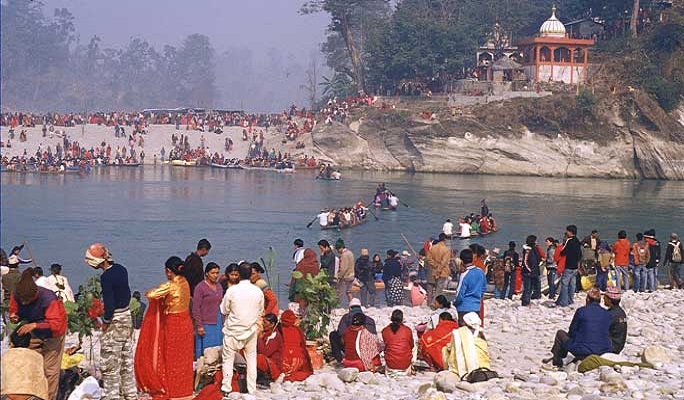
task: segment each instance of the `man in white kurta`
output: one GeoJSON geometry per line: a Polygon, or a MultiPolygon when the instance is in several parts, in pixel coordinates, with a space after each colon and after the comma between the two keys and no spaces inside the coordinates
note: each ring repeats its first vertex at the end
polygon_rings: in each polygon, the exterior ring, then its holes
{"type": "Polygon", "coordinates": [[[257,367],[257,345],[258,333],[264,309],[264,296],[262,290],[250,282],[252,267],[250,263],[244,262],[239,266],[240,280],[239,284],[232,286],[226,291],[220,307],[221,312],[224,316],[222,357],[223,361],[222,369],[223,371],[222,392],[228,395],[232,390],[232,383],[235,354],[240,350],[244,350],[245,359],[247,364],[247,388],[249,393],[255,393],[256,389],[257,367]]]}

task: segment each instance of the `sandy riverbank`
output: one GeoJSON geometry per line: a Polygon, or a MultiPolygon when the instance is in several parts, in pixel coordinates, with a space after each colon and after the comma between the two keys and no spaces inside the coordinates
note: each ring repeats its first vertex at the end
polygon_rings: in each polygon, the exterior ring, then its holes
{"type": "MultiPolygon", "coordinates": [[[[153,164],[155,154],[161,163],[161,151],[164,147],[167,158],[172,146],[171,135],[189,135],[189,143],[191,148],[200,147],[202,135],[205,139],[205,145],[209,153],[217,152],[228,158],[244,158],[247,154],[250,141],[242,141],[242,127],[225,127],[222,134],[219,134],[181,129],[176,130],[174,125],[150,125],[148,133],[144,136],[144,147],[135,146],[135,151],[139,154],[141,150],[145,152],[144,164],[153,164]],[[225,151],[225,141],[227,137],[231,138],[234,144],[234,150],[230,152],[225,151]]],[[[26,151],[29,157],[37,151],[39,146],[44,152],[50,145],[54,154],[57,143],[62,143],[62,138],[56,134],[48,132],[47,137],[42,137],[42,126],[38,126],[31,128],[15,128],[15,139],[11,140],[11,148],[4,147],[0,150],[3,156],[21,156],[26,151]],[[23,129],[27,130],[27,139],[24,143],[19,141],[19,133],[23,129]]],[[[57,130],[64,130],[70,141],[77,141],[87,149],[99,147],[103,141],[112,147],[113,154],[118,146],[125,146],[128,150],[128,135],[118,138],[114,137],[114,128],[98,125],[89,124],[84,126],[68,127],[56,127],[57,130]]],[[[295,148],[296,141],[288,141],[283,145],[284,133],[279,133],[276,128],[255,128],[264,131],[265,147],[268,149],[275,148],[277,152],[296,154],[316,154],[310,134],[301,135],[297,141],[303,141],[306,147],[300,150],[295,148]]],[[[0,130],[0,140],[5,144],[8,138],[8,127],[2,126],[0,130]]],[[[133,128],[126,127],[126,133],[133,128]]]]}
{"type": "MultiPolygon", "coordinates": [[[[638,361],[645,346],[661,346],[670,357],[670,361],[656,369],[622,368],[616,371],[609,367],[581,374],[572,363],[562,371],[552,371],[542,368],[541,359],[548,356],[556,330],[568,328],[575,309],[584,303],[584,294],[578,296],[572,308],[548,308],[546,300],[534,300],[531,307],[521,307],[519,301],[486,300],[485,332],[489,343],[493,369],[499,373],[501,379],[475,384],[460,384],[450,393],[439,392],[435,387],[436,373],[420,373],[414,376],[391,379],[379,374],[362,374],[355,383],[343,383],[337,376],[337,372],[329,365],[318,371],[305,382],[273,384],[270,390],[259,390],[255,397],[244,395],[235,398],[278,399],[351,399],[355,400],[410,399],[434,400],[443,399],[561,399],[584,400],[617,399],[684,399],[684,342],[680,333],[684,331],[684,321],[681,317],[681,306],[684,299],[684,291],[662,290],[651,294],[630,292],[623,295],[622,305],[628,316],[628,339],[621,356],[632,361],[638,361]]],[[[427,308],[403,307],[406,324],[413,328],[430,314],[427,308]]],[[[365,312],[375,319],[379,330],[388,325],[392,308],[370,308],[365,312]]],[[[334,310],[333,321],[335,327],[345,310],[334,310]]],[[[87,340],[83,347],[87,353],[88,344],[87,340]]]]}

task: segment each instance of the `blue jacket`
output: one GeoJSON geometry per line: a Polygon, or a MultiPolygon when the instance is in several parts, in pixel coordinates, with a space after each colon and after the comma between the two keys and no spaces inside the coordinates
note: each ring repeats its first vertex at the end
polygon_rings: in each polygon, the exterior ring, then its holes
{"type": "Polygon", "coordinates": [[[469,269],[462,281],[456,297],[454,300],[454,304],[458,312],[479,312],[480,308],[480,303],[486,290],[487,285],[486,281],[486,277],[483,271],[477,267],[469,269]]]}
{"type": "Polygon", "coordinates": [[[571,339],[562,346],[576,357],[584,357],[594,354],[599,355],[608,352],[612,352],[612,346],[609,331],[612,318],[610,313],[604,309],[597,303],[591,303],[586,306],[580,308],[576,311],[570,326],[568,334],[571,339]]]}

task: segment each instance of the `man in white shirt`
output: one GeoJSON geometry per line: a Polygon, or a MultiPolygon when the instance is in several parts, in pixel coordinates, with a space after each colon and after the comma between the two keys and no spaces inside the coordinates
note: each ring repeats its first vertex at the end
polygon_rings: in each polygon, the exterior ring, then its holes
{"type": "Polygon", "coordinates": [[[303,240],[298,238],[294,240],[294,251],[293,255],[294,267],[303,259],[304,255],[304,244],[303,240]]]}
{"type": "MultiPolygon", "coordinates": [[[[328,224],[328,218],[330,213],[328,211],[324,210],[323,209],[319,215],[318,214],[319,224],[321,226],[327,226],[328,224]]],[[[303,251],[302,254],[303,256],[303,251]]]]}
{"type": "MultiPolygon", "coordinates": [[[[73,302],[75,301],[73,292],[67,279],[67,278],[62,275],[61,276],[62,266],[56,263],[51,265],[51,273],[52,273],[49,277],[45,278],[48,286],[44,286],[55,292],[55,294],[59,297],[65,302],[73,302]]],[[[38,281],[35,282],[38,284],[38,281]]]]}
{"type": "Polygon", "coordinates": [[[453,224],[450,219],[447,219],[445,223],[443,225],[443,233],[449,237],[452,237],[453,233],[453,224]]]}
{"type": "Polygon", "coordinates": [[[392,193],[390,193],[389,197],[388,195],[388,200],[390,208],[392,209],[396,209],[398,206],[398,197],[397,197],[392,193]]]}
{"type": "Polygon", "coordinates": [[[471,226],[466,220],[460,219],[459,221],[460,233],[460,237],[463,238],[470,238],[471,236],[471,226]]]}
{"type": "Polygon", "coordinates": [[[232,391],[233,364],[237,352],[244,349],[244,354],[247,365],[247,388],[249,393],[254,394],[256,390],[257,366],[257,346],[259,327],[264,308],[264,296],[262,290],[250,282],[250,277],[252,273],[252,264],[243,261],[239,266],[240,280],[239,284],[232,286],[227,290],[220,306],[221,312],[224,316],[222,356],[223,363],[222,368],[223,373],[222,392],[226,395],[232,391]]]}

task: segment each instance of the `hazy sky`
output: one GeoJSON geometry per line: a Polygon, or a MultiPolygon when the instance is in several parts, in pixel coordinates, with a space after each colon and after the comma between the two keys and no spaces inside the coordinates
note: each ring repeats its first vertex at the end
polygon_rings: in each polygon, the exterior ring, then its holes
{"type": "Polygon", "coordinates": [[[209,36],[218,54],[230,47],[247,47],[258,53],[271,47],[287,48],[291,52],[306,55],[322,41],[329,16],[323,13],[303,16],[297,13],[303,0],[193,0],[43,0],[45,13],[51,16],[53,8],[66,7],[75,16],[76,29],[85,43],[95,34],[100,36],[105,46],[123,47],[134,35],[141,37],[158,47],[164,44],[180,45],[183,38],[189,34],[200,33],[209,36]]]}
{"type": "MultiPolygon", "coordinates": [[[[216,51],[216,71],[218,95],[214,105],[218,108],[241,108],[251,111],[280,111],[292,104],[308,105],[307,92],[302,86],[306,81],[306,71],[314,53],[320,53],[320,43],[324,41],[329,16],[324,13],[301,15],[297,12],[304,0],[197,0],[193,1],[167,0],[42,0],[45,15],[51,17],[55,8],[66,7],[75,16],[75,25],[81,44],[86,45],[93,35],[98,35],[102,41],[101,47],[124,48],[132,37],[144,38],[160,52],[165,44],[179,47],[188,34],[200,33],[208,36],[216,51]]],[[[316,58],[319,65],[325,63],[322,54],[316,58]]],[[[324,68],[319,68],[317,75],[325,73],[324,68]]]]}

